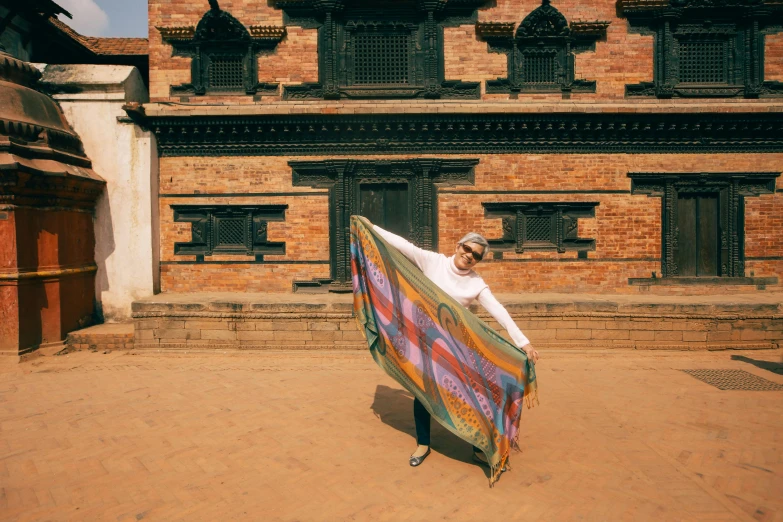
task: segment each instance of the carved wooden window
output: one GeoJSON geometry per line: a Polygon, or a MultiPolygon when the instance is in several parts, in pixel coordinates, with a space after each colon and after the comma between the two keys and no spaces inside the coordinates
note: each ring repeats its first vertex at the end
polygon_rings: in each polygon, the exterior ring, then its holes
{"type": "Polygon", "coordinates": [[[567,98],[572,91],[595,92],[595,81],[578,80],[574,78],[574,53],[591,49],[597,40],[605,35],[609,22],[575,22],[569,25],[564,16],[547,0],[543,0],[541,5],[530,13],[522,22],[514,34],[514,23],[481,22],[477,24],[477,34],[488,42],[490,51],[507,54],[508,76],[487,82],[487,93],[550,92],[560,92],[567,98]]]}
{"type": "Polygon", "coordinates": [[[267,224],[271,221],[284,221],[287,205],[234,206],[172,205],[175,222],[191,222],[192,241],[175,243],[174,248],[175,255],[195,255],[198,262],[204,262],[204,256],[233,254],[251,256],[255,255],[257,261],[263,261],[263,255],[285,255],[285,242],[269,242],[267,238],[267,224]]]}
{"type": "Polygon", "coordinates": [[[678,53],[679,79],[682,83],[717,84],[725,84],[728,80],[728,46],[725,40],[721,41],[694,39],[682,39],[677,42],[678,53]]]}
{"type": "Polygon", "coordinates": [[[410,65],[410,52],[411,42],[410,31],[389,30],[383,31],[364,30],[354,32],[351,38],[353,54],[353,85],[408,85],[411,76],[410,65]]]}
{"type": "Polygon", "coordinates": [[[557,52],[553,50],[548,51],[526,50],[522,55],[523,64],[521,72],[521,82],[531,84],[553,84],[558,83],[557,66],[557,52]]]}
{"type": "Polygon", "coordinates": [[[411,203],[411,188],[407,178],[404,183],[396,182],[400,180],[387,180],[387,183],[358,183],[358,214],[367,218],[373,223],[389,231],[408,239],[412,236],[411,203]]]}
{"type": "Polygon", "coordinates": [[[503,238],[489,240],[491,247],[497,252],[510,251],[521,253],[528,251],[553,250],[562,253],[570,250],[580,252],[580,257],[586,256],[586,252],[595,249],[595,239],[578,238],[578,218],[594,218],[597,202],[581,203],[547,202],[538,203],[505,202],[501,203],[482,203],[487,218],[501,218],[503,222],[503,238]]]}
{"type": "Polygon", "coordinates": [[[216,0],[210,0],[212,7],[201,19],[196,27],[162,27],[158,28],[164,41],[171,43],[174,49],[174,55],[191,57],[191,83],[171,87],[171,95],[238,94],[249,94],[264,95],[277,94],[278,83],[259,83],[257,77],[257,55],[261,50],[274,48],[285,35],[285,29],[280,27],[252,26],[248,29],[229,13],[220,9],[216,0]]]}
{"type": "Polygon", "coordinates": [[[363,215],[423,248],[431,250],[437,245],[437,185],[472,184],[473,170],[478,160],[411,159],[407,160],[354,160],[292,161],[288,163],[293,168],[293,185],[329,189],[331,270],[330,280],[294,282],[295,289],[320,288],[336,292],[352,292],[350,268],[350,238],[348,234],[351,215],[363,215]]]}
{"type": "Polygon", "coordinates": [[[475,22],[476,10],[490,0],[462,0],[458,2],[401,0],[369,2],[357,0],[275,0],[275,6],[284,10],[289,24],[318,29],[319,82],[284,86],[285,99],[394,98],[480,98],[480,83],[445,79],[443,52],[443,27],[475,22]]]}
{"type": "Polygon", "coordinates": [[[783,20],[783,5],[763,0],[733,0],[729,2],[714,2],[710,0],[671,0],[665,3],[654,0],[619,0],[619,9],[630,21],[632,25],[653,33],[655,38],[654,80],[626,86],[626,96],[688,97],[741,96],[750,98],[783,94],[783,83],[764,81],[764,35],[779,31],[783,20]]]}
{"type": "Polygon", "coordinates": [[[243,57],[235,55],[208,54],[206,58],[207,63],[206,86],[207,91],[229,92],[234,91],[244,92],[245,76],[243,57]]]}
{"type": "Polygon", "coordinates": [[[690,174],[632,174],[632,193],[662,198],[662,276],[667,277],[744,277],[744,198],[763,194],[774,193],[776,173],[690,174]]]}

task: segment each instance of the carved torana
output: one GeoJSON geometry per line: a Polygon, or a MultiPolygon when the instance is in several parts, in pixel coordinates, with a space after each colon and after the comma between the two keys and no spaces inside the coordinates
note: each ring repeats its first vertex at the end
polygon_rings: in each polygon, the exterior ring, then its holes
{"type": "Polygon", "coordinates": [[[274,49],[286,34],[285,27],[253,26],[248,29],[229,13],[220,9],[218,2],[210,1],[211,9],[204,14],[197,26],[173,27],[159,27],[158,29],[164,41],[170,43],[174,49],[174,55],[191,57],[191,83],[171,87],[171,95],[238,94],[275,95],[278,90],[278,83],[259,83],[257,69],[257,54],[266,49],[274,49]]]}
{"type": "Polygon", "coordinates": [[[574,78],[574,54],[591,49],[597,40],[605,36],[609,21],[577,21],[569,25],[565,17],[547,0],[543,0],[542,5],[531,12],[521,23],[514,34],[512,23],[483,22],[476,24],[477,35],[487,41],[491,51],[506,54],[508,77],[487,82],[487,93],[530,93],[561,92],[566,99],[572,92],[595,92],[595,81],[579,80],[574,78]]]}

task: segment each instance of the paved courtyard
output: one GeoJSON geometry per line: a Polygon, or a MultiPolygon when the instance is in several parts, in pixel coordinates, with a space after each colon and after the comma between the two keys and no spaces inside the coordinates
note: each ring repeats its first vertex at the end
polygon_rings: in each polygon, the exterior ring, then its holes
{"type": "Polygon", "coordinates": [[[366,352],[281,352],[220,354],[72,353],[66,356],[48,356],[0,368],[0,520],[87,520],[91,521],[186,520],[376,521],[427,520],[606,520],[783,521],[783,391],[721,390],[694,378],[682,369],[735,369],[783,385],[781,351],[690,353],[689,352],[590,351],[586,352],[548,352],[538,366],[541,406],[523,412],[523,451],[512,455],[513,468],[490,490],[486,471],[470,461],[470,446],[434,425],[433,453],[420,468],[409,468],[406,459],[414,447],[411,396],[379,370],[366,352]]]}

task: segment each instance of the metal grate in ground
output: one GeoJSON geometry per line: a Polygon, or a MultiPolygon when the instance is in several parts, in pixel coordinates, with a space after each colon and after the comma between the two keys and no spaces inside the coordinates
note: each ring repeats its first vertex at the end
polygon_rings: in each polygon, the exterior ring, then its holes
{"type": "Polygon", "coordinates": [[[742,370],[720,369],[686,369],[682,371],[691,375],[697,379],[723,390],[771,391],[783,391],[783,385],[776,383],[742,370]]]}

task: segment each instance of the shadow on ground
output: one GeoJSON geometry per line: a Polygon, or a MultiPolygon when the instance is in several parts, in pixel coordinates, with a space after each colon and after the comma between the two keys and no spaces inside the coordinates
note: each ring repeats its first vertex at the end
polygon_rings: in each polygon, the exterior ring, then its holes
{"type": "MultiPolygon", "coordinates": [[[[408,453],[412,453],[416,446],[414,421],[413,416],[413,396],[406,390],[392,388],[378,384],[371,408],[377,417],[385,424],[411,437],[410,448],[400,448],[400,454],[405,456],[406,461],[408,453]]],[[[472,446],[444,428],[438,422],[433,420],[431,432],[431,446],[432,450],[454,460],[467,463],[472,463],[472,446]]],[[[489,476],[488,468],[484,468],[485,474],[489,476]]]]}
{"type": "Polygon", "coordinates": [[[731,358],[733,360],[744,362],[751,364],[759,368],[781,375],[783,375],[783,363],[779,362],[766,361],[762,360],[758,360],[747,357],[740,355],[732,355],[731,358]]]}

